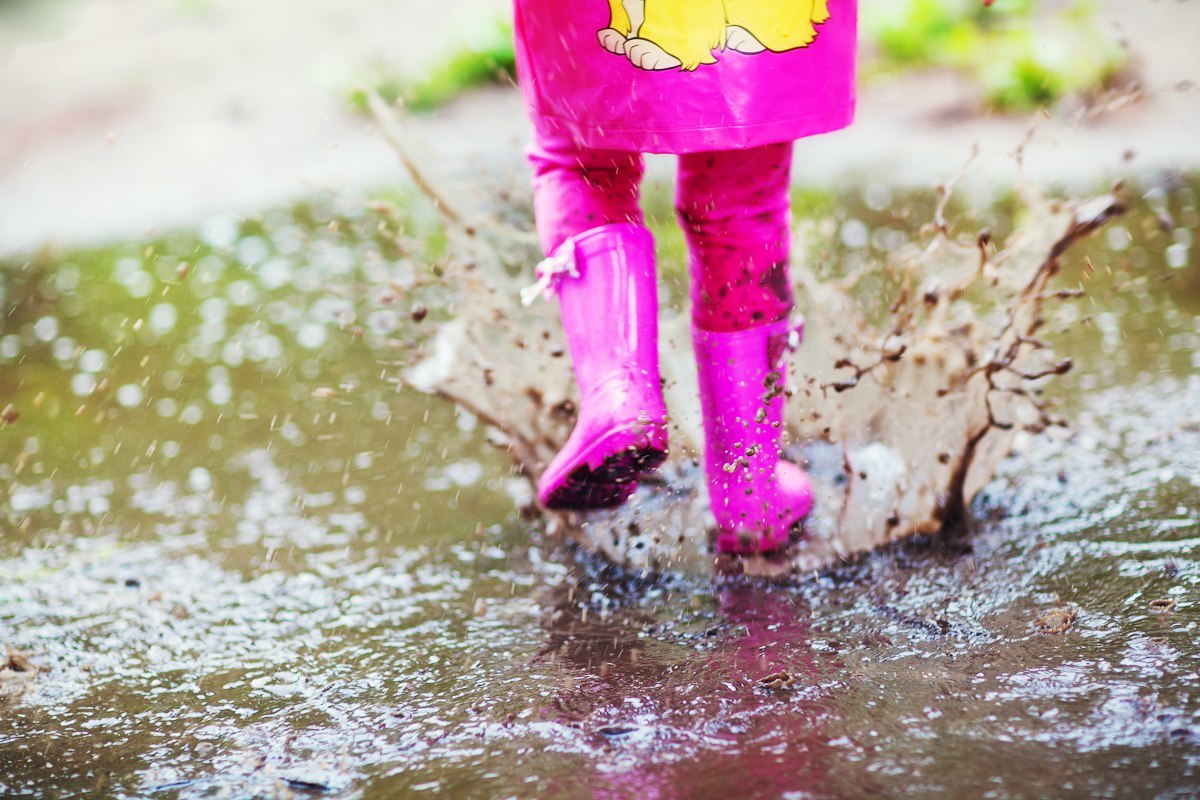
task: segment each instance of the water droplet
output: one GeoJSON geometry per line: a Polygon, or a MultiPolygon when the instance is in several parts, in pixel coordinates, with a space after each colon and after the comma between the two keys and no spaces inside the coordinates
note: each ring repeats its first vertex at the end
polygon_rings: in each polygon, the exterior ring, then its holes
{"type": "Polygon", "coordinates": [[[160,398],[155,404],[155,409],[159,416],[166,418],[173,418],[178,412],[178,405],[174,398],[160,398]]]}
{"type": "Polygon", "coordinates": [[[1109,248],[1116,252],[1122,252],[1130,246],[1132,239],[1127,229],[1123,226],[1118,226],[1109,227],[1106,233],[1106,237],[1109,248]]]}
{"type": "Polygon", "coordinates": [[[226,294],[229,300],[233,305],[242,307],[250,305],[254,303],[257,297],[257,290],[253,283],[247,280],[242,280],[231,283],[227,289],[226,294]]]}
{"type": "Polygon", "coordinates": [[[189,425],[196,425],[203,419],[203,410],[200,405],[196,403],[192,403],[184,408],[180,415],[180,421],[189,425]]]}
{"type": "Polygon", "coordinates": [[[140,405],[144,397],[144,390],[137,384],[130,383],[123,385],[117,389],[116,394],[117,402],[122,406],[128,408],[132,408],[140,405]]]}
{"type": "Polygon", "coordinates": [[[33,329],[35,337],[40,341],[45,342],[50,342],[58,335],[59,325],[57,318],[47,316],[41,318],[35,322],[33,329]]]}
{"type": "Polygon", "coordinates": [[[79,368],[85,372],[94,373],[101,371],[106,367],[108,358],[106,352],[96,349],[88,349],[79,357],[79,368]]]}
{"type": "Polygon", "coordinates": [[[188,487],[195,492],[205,492],[212,488],[212,480],[211,475],[207,469],[200,467],[195,467],[188,473],[188,487]]]}
{"type": "Polygon", "coordinates": [[[90,395],[94,392],[97,385],[97,381],[95,377],[88,373],[77,373],[72,376],[70,387],[73,394],[79,397],[86,397],[90,395]]]}
{"type": "Polygon", "coordinates": [[[889,189],[886,185],[879,183],[872,183],[865,188],[863,198],[867,207],[874,211],[882,211],[890,206],[892,201],[891,193],[889,189]]]}
{"type": "Polygon", "coordinates": [[[212,297],[203,301],[198,307],[197,312],[200,318],[207,321],[222,321],[227,318],[229,305],[225,299],[220,297],[212,297]]]}
{"type": "Polygon", "coordinates": [[[859,220],[855,219],[845,220],[841,227],[840,237],[845,246],[854,249],[860,249],[866,246],[869,240],[869,230],[866,224],[859,220]]]}
{"type": "Polygon", "coordinates": [[[1167,265],[1171,268],[1176,269],[1183,269],[1189,264],[1189,249],[1187,246],[1177,242],[1167,247],[1165,251],[1165,257],[1167,265]]]}
{"type": "Polygon", "coordinates": [[[301,326],[297,334],[297,342],[303,347],[307,349],[318,349],[326,343],[328,335],[325,326],[315,322],[310,322],[301,326]]]}
{"type": "Polygon", "coordinates": [[[207,218],[200,226],[200,238],[211,247],[218,248],[228,248],[234,245],[237,239],[239,231],[238,222],[231,217],[223,215],[218,215],[207,218]]]}
{"type": "Polygon", "coordinates": [[[173,329],[177,321],[177,311],[174,305],[167,303],[161,303],[154,306],[150,311],[147,318],[151,329],[157,333],[164,334],[173,329]]]}
{"type": "Polygon", "coordinates": [[[291,263],[287,259],[281,258],[273,258],[262,265],[256,274],[259,284],[265,289],[276,289],[286,285],[291,281],[292,269],[291,263]]]}

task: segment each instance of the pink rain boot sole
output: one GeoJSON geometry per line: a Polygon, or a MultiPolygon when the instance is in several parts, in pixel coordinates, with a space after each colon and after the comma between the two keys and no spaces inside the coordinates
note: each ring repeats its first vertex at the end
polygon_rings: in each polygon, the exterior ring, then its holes
{"type": "Polygon", "coordinates": [[[621,504],[633,494],[641,477],[657,470],[667,459],[666,426],[646,426],[638,424],[614,429],[599,437],[582,450],[575,460],[576,466],[563,471],[567,474],[546,478],[541,500],[545,508],[580,510],[610,508],[621,504]]]}
{"type": "Polygon", "coordinates": [[[777,467],[777,477],[781,497],[787,498],[789,512],[788,519],[770,535],[761,535],[755,540],[749,535],[730,532],[719,533],[716,542],[718,552],[742,555],[775,553],[786,548],[791,541],[791,532],[798,529],[804,519],[812,510],[814,503],[813,491],[807,475],[801,468],[789,462],[780,461],[777,467]]]}

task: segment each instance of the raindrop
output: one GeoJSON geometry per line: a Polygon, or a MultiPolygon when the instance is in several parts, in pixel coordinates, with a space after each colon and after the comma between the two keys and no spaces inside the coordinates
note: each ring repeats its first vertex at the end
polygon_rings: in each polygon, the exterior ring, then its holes
{"type": "Polygon", "coordinates": [[[41,318],[34,324],[33,329],[35,337],[40,341],[45,342],[50,342],[58,335],[59,325],[57,318],[47,316],[41,318]]]}
{"type": "Polygon", "coordinates": [[[210,254],[198,260],[192,272],[194,277],[189,283],[194,291],[204,289],[221,277],[226,267],[226,262],[218,256],[210,254]]]}
{"type": "Polygon", "coordinates": [[[15,334],[11,334],[0,338],[0,358],[9,359],[16,358],[20,351],[20,346],[18,338],[15,334]]]}
{"type": "Polygon", "coordinates": [[[224,321],[228,315],[228,303],[224,298],[218,297],[212,297],[203,301],[198,307],[197,312],[200,318],[209,321],[224,321]]]}
{"type": "Polygon", "coordinates": [[[232,388],[227,384],[215,384],[209,388],[207,395],[210,403],[214,405],[224,405],[230,401],[232,394],[232,388]]]}
{"type": "Polygon", "coordinates": [[[372,333],[383,335],[393,332],[399,327],[399,319],[397,314],[390,310],[376,310],[368,315],[366,322],[367,327],[372,333]]]}
{"type": "Polygon", "coordinates": [[[227,365],[231,367],[237,367],[243,364],[245,359],[245,351],[241,341],[234,339],[226,342],[222,350],[222,355],[221,360],[227,365]]]}
{"type": "Polygon", "coordinates": [[[460,486],[468,486],[476,483],[483,477],[483,466],[476,461],[463,460],[446,466],[443,473],[449,481],[460,486]]]}
{"type": "Polygon", "coordinates": [[[161,398],[156,402],[155,407],[156,411],[161,417],[168,418],[172,418],[177,414],[178,408],[177,402],[172,398],[161,398]]]}
{"type": "Polygon", "coordinates": [[[1113,226],[1108,229],[1106,235],[1107,242],[1110,249],[1116,252],[1122,252],[1130,246],[1132,239],[1127,229],[1123,226],[1113,226]]]}
{"type": "Polygon", "coordinates": [[[65,293],[72,292],[78,287],[80,275],[80,270],[74,265],[70,264],[66,264],[59,267],[55,276],[55,284],[58,289],[65,293]]]}
{"type": "Polygon", "coordinates": [[[153,290],[154,286],[154,280],[150,274],[142,270],[139,270],[126,277],[123,283],[126,289],[132,297],[139,298],[144,298],[149,296],[153,290]]]}
{"type": "Polygon", "coordinates": [[[71,390],[74,395],[81,397],[85,397],[91,395],[94,391],[97,385],[96,379],[93,375],[86,373],[78,373],[72,376],[71,383],[71,390]]]}
{"type": "Polygon", "coordinates": [[[79,357],[79,368],[85,372],[94,373],[98,372],[104,369],[107,364],[107,354],[103,351],[96,349],[91,349],[86,351],[79,357]]]}
{"type": "Polygon", "coordinates": [[[869,230],[865,223],[856,219],[851,219],[844,222],[841,227],[840,236],[843,243],[848,247],[854,249],[860,249],[866,246],[869,240],[869,230]]]}
{"type": "Polygon", "coordinates": [[[192,355],[199,359],[206,361],[213,361],[215,349],[212,343],[202,338],[197,338],[188,343],[188,349],[192,355]]]}
{"type": "Polygon", "coordinates": [[[873,183],[868,185],[864,191],[864,201],[868,208],[874,211],[882,211],[890,206],[892,200],[890,190],[886,185],[879,183],[873,183]]]}
{"type": "Polygon", "coordinates": [[[278,325],[288,325],[299,319],[299,311],[291,305],[282,301],[273,301],[266,306],[264,315],[271,322],[278,325]]]}
{"type": "Polygon", "coordinates": [[[206,469],[202,467],[195,467],[188,473],[188,487],[195,492],[205,492],[211,489],[212,485],[212,480],[210,472],[206,469]]]}
{"type": "Polygon", "coordinates": [[[906,238],[903,232],[892,228],[877,228],[871,234],[870,240],[872,247],[882,252],[894,252],[900,249],[904,245],[906,238]]]}
{"type": "Polygon", "coordinates": [[[164,334],[173,329],[177,321],[177,311],[174,305],[167,303],[161,303],[152,307],[148,315],[148,322],[151,329],[160,334],[164,334]]]}
{"type": "Polygon", "coordinates": [[[54,359],[64,366],[74,359],[77,351],[77,346],[75,341],[70,337],[63,337],[56,339],[51,348],[54,359]]]}
{"type": "Polygon", "coordinates": [[[253,283],[247,280],[239,280],[229,285],[226,293],[229,300],[233,305],[242,307],[250,305],[257,299],[257,290],[253,283]]]}
{"type": "Polygon", "coordinates": [[[116,399],[119,404],[126,408],[132,408],[140,405],[144,397],[144,391],[139,385],[131,383],[123,385],[116,390],[116,399]]]}
{"type": "Polygon", "coordinates": [[[252,267],[262,262],[270,253],[270,247],[266,240],[258,236],[249,236],[240,240],[237,244],[236,253],[238,261],[248,267],[252,267]]]}
{"type": "Polygon", "coordinates": [[[478,423],[478,418],[473,414],[460,407],[456,407],[456,426],[461,432],[468,433],[474,431],[478,423]]]}
{"type": "Polygon", "coordinates": [[[200,226],[200,238],[207,244],[215,248],[230,248],[236,241],[239,233],[237,220],[221,214],[207,218],[200,226]]]}
{"type": "Polygon", "coordinates": [[[223,321],[213,320],[205,322],[200,326],[198,331],[200,340],[211,345],[224,339],[226,335],[226,329],[223,321]]]}
{"type": "Polygon", "coordinates": [[[189,425],[195,425],[199,423],[203,417],[203,411],[200,405],[196,403],[191,403],[183,409],[180,415],[180,421],[189,425]]]}
{"type": "Polygon", "coordinates": [[[325,326],[319,323],[314,322],[310,322],[301,326],[297,334],[297,342],[303,347],[307,349],[315,349],[319,348],[325,344],[327,340],[327,332],[325,326]]]}
{"type": "Polygon", "coordinates": [[[257,274],[258,281],[265,289],[276,289],[286,285],[291,281],[292,268],[291,263],[285,258],[273,258],[262,265],[257,274]]]}
{"type": "Polygon", "coordinates": [[[1175,269],[1183,269],[1188,265],[1189,259],[1189,248],[1181,243],[1177,242],[1166,247],[1165,254],[1166,262],[1169,267],[1175,269]]]}

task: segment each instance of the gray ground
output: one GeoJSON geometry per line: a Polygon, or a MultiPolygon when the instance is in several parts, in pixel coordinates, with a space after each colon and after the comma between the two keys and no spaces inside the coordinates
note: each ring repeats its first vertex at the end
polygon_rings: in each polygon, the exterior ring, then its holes
{"type": "MultiPolygon", "coordinates": [[[[505,11],[506,0],[443,0],[437,4],[375,0],[345,0],[336,4],[279,0],[58,0],[53,20],[0,31],[0,253],[51,242],[76,243],[142,235],[151,228],[190,223],[216,212],[243,213],[327,187],[350,192],[404,180],[396,161],[366,120],[349,112],[340,91],[355,68],[377,57],[414,71],[432,62],[463,33],[505,11]]],[[[971,111],[972,89],[955,76],[928,74],[870,83],[862,91],[858,124],[850,131],[803,142],[797,164],[797,182],[823,185],[860,178],[926,186],[953,175],[977,143],[982,161],[972,174],[978,187],[1012,179],[1011,154],[1034,125],[1036,145],[1028,150],[1026,171],[1041,182],[1086,183],[1121,172],[1125,151],[1135,151],[1134,168],[1143,172],[1200,167],[1200,86],[1200,58],[1193,44],[1199,10],[1191,0],[1105,0],[1105,23],[1119,27],[1133,51],[1144,92],[1141,100],[1097,116],[1067,113],[1048,119],[982,117],[971,111]]],[[[515,90],[491,90],[471,95],[417,122],[434,155],[471,170],[483,168],[504,174],[523,169],[520,152],[526,129],[515,90]]]]}

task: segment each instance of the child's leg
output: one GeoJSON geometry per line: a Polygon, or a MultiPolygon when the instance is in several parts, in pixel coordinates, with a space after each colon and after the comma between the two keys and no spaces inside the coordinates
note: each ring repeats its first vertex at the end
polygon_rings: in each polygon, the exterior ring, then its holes
{"type": "Polygon", "coordinates": [[[812,507],[812,492],[806,476],[797,466],[779,461],[786,379],[786,348],[790,335],[788,315],[792,307],[792,292],[788,276],[790,143],[744,151],[689,155],[681,157],[677,209],[690,249],[693,304],[693,332],[705,433],[705,469],[712,510],[718,525],[717,547],[724,551],[747,552],[773,550],[786,544],[789,528],[812,507]]]}
{"type": "Polygon", "coordinates": [[[792,308],[792,293],[788,275],[790,197],[789,190],[792,144],[782,143],[746,150],[683,155],[680,159],[676,209],[691,253],[693,320],[703,330],[719,332],[741,330],[785,319],[792,308]]]}
{"type": "Polygon", "coordinates": [[[534,169],[535,211],[540,239],[548,260],[543,269],[552,270],[566,339],[580,394],[579,414],[569,440],[541,474],[537,495],[545,507],[583,509],[616,505],[632,495],[640,476],[657,468],[667,456],[667,425],[659,375],[657,343],[657,301],[653,239],[643,224],[637,196],[643,169],[640,153],[584,150],[566,138],[541,139],[530,148],[529,157],[534,169]]]}
{"type": "Polygon", "coordinates": [[[540,136],[530,145],[527,155],[533,169],[534,209],[537,228],[544,252],[549,255],[567,238],[605,224],[621,223],[644,224],[639,202],[639,189],[644,169],[641,154],[633,152],[593,150],[579,146],[567,137],[540,136]]]}

